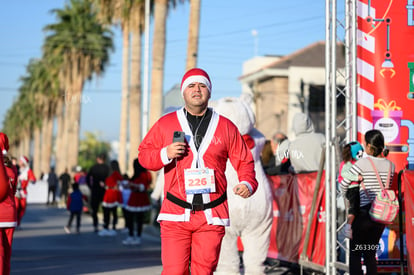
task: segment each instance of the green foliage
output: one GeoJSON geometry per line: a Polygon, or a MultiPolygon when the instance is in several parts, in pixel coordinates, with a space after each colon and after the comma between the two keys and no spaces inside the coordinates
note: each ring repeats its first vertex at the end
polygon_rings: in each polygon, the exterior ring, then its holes
{"type": "Polygon", "coordinates": [[[100,140],[99,133],[85,132],[84,137],[80,142],[78,159],[79,165],[83,168],[87,170],[96,162],[96,157],[101,154],[106,154],[107,158],[111,148],[109,143],[104,141],[100,140]]]}

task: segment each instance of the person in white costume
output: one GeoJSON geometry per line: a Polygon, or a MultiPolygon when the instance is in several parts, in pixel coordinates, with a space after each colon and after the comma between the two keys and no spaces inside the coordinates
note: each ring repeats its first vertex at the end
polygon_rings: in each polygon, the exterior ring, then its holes
{"type": "Polygon", "coordinates": [[[221,251],[217,268],[214,274],[219,275],[227,275],[240,274],[240,260],[237,243],[238,237],[240,237],[244,248],[243,255],[244,275],[253,275],[264,274],[264,263],[266,259],[269,246],[271,229],[273,220],[272,197],[272,193],[270,184],[262,167],[260,159],[260,154],[265,143],[265,136],[254,127],[255,121],[255,117],[253,112],[246,102],[237,98],[223,98],[219,100],[215,109],[218,113],[230,119],[237,127],[251,150],[254,159],[255,165],[256,178],[259,184],[256,193],[250,197],[246,199],[239,198],[230,191],[233,187],[239,183],[236,172],[228,161],[225,174],[228,182],[228,197],[230,218],[231,222],[229,227],[226,227],[225,234],[221,247],[221,251]]]}

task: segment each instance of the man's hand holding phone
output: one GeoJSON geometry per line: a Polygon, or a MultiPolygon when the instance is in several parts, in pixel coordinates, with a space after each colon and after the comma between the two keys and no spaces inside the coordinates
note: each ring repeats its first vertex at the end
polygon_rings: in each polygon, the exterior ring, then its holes
{"type": "Polygon", "coordinates": [[[185,139],[185,133],[180,131],[175,131],[173,137],[173,142],[169,145],[167,147],[167,155],[169,159],[177,158],[181,157],[185,155],[187,151],[187,145],[185,139]]]}

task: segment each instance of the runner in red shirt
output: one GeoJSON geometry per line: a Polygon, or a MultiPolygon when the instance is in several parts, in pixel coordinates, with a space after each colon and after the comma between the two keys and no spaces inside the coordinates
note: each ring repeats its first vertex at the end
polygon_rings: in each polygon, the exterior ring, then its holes
{"type": "Polygon", "coordinates": [[[27,197],[28,193],[27,190],[29,183],[35,184],[36,178],[33,172],[29,166],[29,159],[25,156],[21,156],[19,160],[20,172],[18,176],[17,188],[16,192],[15,199],[17,210],[17,228],[19,228],[27,206],[27,197]]]}
{"type": "Polygon", "coordinates": [[[9,275],[10,273],[10,266],[12,247],[12,241],[15,228],[17,224],[16,211],[14,195],[16,190],[17,170],[10,160],[7,156],[7,152],[9,148],[8,139],[4,133],[0,133],[0,184],[2,190],[6,186],[7,194],[0,202],[0,270],[0,274],[9,275]]]}

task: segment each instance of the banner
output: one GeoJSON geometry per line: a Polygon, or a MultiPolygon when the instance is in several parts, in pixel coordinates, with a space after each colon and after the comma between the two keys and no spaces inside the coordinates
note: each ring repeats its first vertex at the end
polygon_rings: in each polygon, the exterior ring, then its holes
{"type": "Polygon", "coordinates": [[[405,191],[403,194],[403,201],[402,206],[405,214],[404,225],[405,239],[404,243],[406,247],[404,250],[406,256],[408,268],[408,274],[414,274],[414,171],[407,171],[407,170],[402,173],[401,177],[401,181],[404,186],[405,191]]]}
{"type": "Polygon", "coordinates": [[[395,163],[397,172],[406,167],[414,170],[414,126],[413,122],[414,116],[414,32],[413,1],[397,0],[385,1],[381,0],[357,1],[357,76],[358,140],[362,142],[365,132],[371,129],[378,129],[384,134],[386,145],[390,152],[389,159],[395,163]]]}
{"type": "MultiPolygon", "coordinates": [[[[317,172],[292,175],[269,176],[273,191],[273,203],[274,215],[271,233],[270,245],[268,253],[268,257],[294,263],[298,263],[301,254],[304,247],[304,243],[307,225],[313,198],[315,191],[317,172]]],[[[325,226],[326,222],[325,207],[325,179],[323,174],[321,179],[321,183],[317,193],[317,201],[314,215],[311,217],[312,221],[308,247],[306,255],[311,262],[324,266],[325,264],[325,226]]]]}

